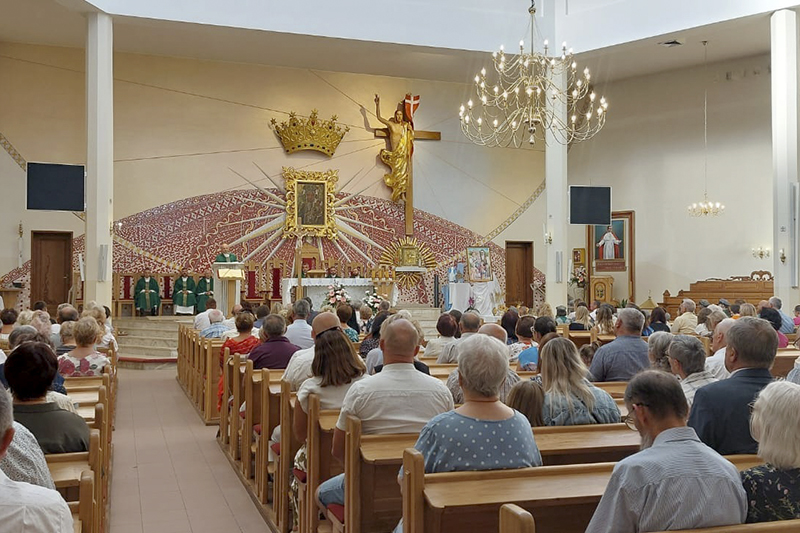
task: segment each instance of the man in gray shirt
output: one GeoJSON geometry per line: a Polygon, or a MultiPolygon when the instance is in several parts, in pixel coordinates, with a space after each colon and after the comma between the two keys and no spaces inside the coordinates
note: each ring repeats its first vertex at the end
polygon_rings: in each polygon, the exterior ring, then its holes
{"type": "Polygon", "coordinates": [[[616,339],[598,349],[594,356],[590,369],[592,381],[602,382],[611,381],[628,381],[638,372],[649,367],[648,346],[641,338],[641,334],[644,323],[644,317],[639,310],[631,308],[626,308],[619,311],[618,318],[615,326],[616,339]]]}
{"type": "Polygon", "coordinates": [[[656,370],[648,370],[636,375],[628,385],[624,398],[629,414],[625,422],[638,430],[642,438],[642,451],[624,459],[615,466],[607,487],[585,533],[640,532],[692,529],[739,524],[744,522],[747,511],[747,502],[738,471],[734,465],[701,442],[693,429],[686,426],[688,404],[679,383],[672,375],[656,370]]]}

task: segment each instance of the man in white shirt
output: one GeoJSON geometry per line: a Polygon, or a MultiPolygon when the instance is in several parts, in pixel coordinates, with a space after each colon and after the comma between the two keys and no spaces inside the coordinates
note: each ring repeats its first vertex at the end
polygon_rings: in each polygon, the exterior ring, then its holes
{"type": "Polygon", "coordinates": [[[294,303],[293,310],[293,323],[287,327],[285,336],[289,341],[302,349],[311,348],[314,344],[311,334],[313,328],[306,320],[310,311],[310,305],[306,300],[301,299],[294,303]]]}
{"type": "Polygon", "coordinates": [[[224,324],[228,330],[235,330],[235,324],[236,316],[243,310],[243,306],[240,304],[235,304],[231,311],[231,316],[227,319],[223,321],[223,325],[224,324]]]}
{"type": "Polygon", "coordinates": [[[737,321],[733,319],[729,318],[720,322],[714,330],[711,348],[714,354],[705,360],[705,366],[706,370],[719,380],[726,379],[730,376],[730,372],[725,368],[725,355],[727,344],[727,334],[730,329],[737,321]]]}
{"type": "Polygon", "coordinates": [[[448,364],[457,363],[458,353],[458,346],[459,342],[477,333],[481,325],[481,319],[479,315],[471,311],[463,313],[460,321],[461,337],[444,346],[436,362],[438,364],[448,364]]]}
{"type": "Polygon", "coordinates": [[[685,335],[679,335],[674,337],[668,348],[668,359],[672,373],[679,377],[681,387],[685,395],[690,409],[696,392],[699,388],[719,380],[705,369],[706,352],[703,345],[698,338],[685,335]]]}
{"type": "MultiPolygon", "coordinates": [[[[292,356],[284,372],[282,379],[291,383],[292,391],[297,391],[305,380],[313,376],[311,368],[314,357],[314,345],[310,347],[296,351],[292,356]]],[[[328,312],[318,313],[312,324],[312,340],[321,333],[330,329],[340,327],[340,323],[338,317],[334,313],[328,312]]]]}
{"type": "MultiPolygon", "coordinates": [[[[60,494],[54,490],[22,482],[13,481],[0,469],[0,530],[16,533],[71,533],[74,529],[71,512],[60,494]]],[[[13,427],[13,409],[11,395],[0,386],[0,460],[4,457],[13,439],[15,431],[13,427]]]]}
{"type": "Polygon", "coordinates": [[[703,528],[744,523],[747,512],[747,501],[738,470],[734,465],[701,442],[694,430],[686,425],[688,405],[679,384],[672,376],[657,370],[647,370],[633,376],[623,397],[629,413],[626,422],[635,426],[642,438],[642,451],[626,458],[616,464],[603,496],[585,533],[646,532],[703,528]]]}
{"type": "MultiPolygon", "coordinates": [[[[384,354],[384,367],[380,373],[363,379],[352,385],[346,394],[334,432],[332,454],[344,463],[346,422],[348,415],[361,419],[363,434],[389,434],[418,433],[431,418],[453,409],[453,400],[449,391],[440,380],[416,370],[413,364],[414,358],[419,350],[419,336],[413,324],[406,319],[398,319],[388,324],[381,336],[380,346],[384,354]]],[[[344,505],[345,475],[340,475],[321,483],[317,493],[318,501],[325,506],[332,504],[344,505]]]]}
{"type": "Polygon", "coordinates": [[[694,313],[696,306],[694,301],[690,299],[684,299],[679,308],[680,316],[677,317],[673,323],[671,330],[672,334],[677,334],[690,335],[695,334],[695,330],[697,327],[697,317],[694,313]]]}
{"type": "Polygon", "coordinates": [[[194,324],[193,326],[195,330],[202,330],[210,326],[210,321],[208,315],[209,311],[216,308],[216,300],[213,298],[209,298],[206,302],[206,310],[198,314],[194,319],[194,324]]]}

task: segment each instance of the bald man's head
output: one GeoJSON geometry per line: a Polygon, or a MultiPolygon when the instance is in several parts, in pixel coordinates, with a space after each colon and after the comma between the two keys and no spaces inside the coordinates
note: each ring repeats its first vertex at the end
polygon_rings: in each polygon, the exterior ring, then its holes
{"type": "Polygon", "coordinates": [[[508,337],[506,330],[498,324],[490,323],[488,324],[483,324],[478,331],[479,334],[483,334],[497,339],[506,344],[508,337]]]}
{"type": "Polygon", "coordinates": [[[409,320],[399,317],[393,320],[391,316],[381,327],[381,331],[380,346],[383,352],[384,358],[384,364],[399,363],[412,363],[415,356],[419,349],[419,335],[416,328],[409,320]]]}
{"type": "Polygon", "coordinates": [[[336,327],[340,327],[340,322],[337,315],[331,312],[322,312],[317,315],[312,322],[312,337],[315,338],[319,334],[325,331],[336,327]]]}
{"type": "Polygon", "coordinates": [[[474,332],[478,331],[481,325],[481,319],[479,315],[470,311],[463,314],[460,321],[462,333],[474,332]]]}
{"type": "Polygon", "coordinates": [[[713,332],[712,339],[712,344],[711,348],[713,352],[715,352],[727,346],[727,334],[730,329],[736,322],[736,320],[728,318],[719,322],[713,332]]]}

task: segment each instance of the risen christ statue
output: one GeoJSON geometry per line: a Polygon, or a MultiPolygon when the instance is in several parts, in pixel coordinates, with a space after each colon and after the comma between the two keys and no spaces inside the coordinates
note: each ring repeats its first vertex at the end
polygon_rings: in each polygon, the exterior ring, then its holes
{"type": "Polygon", "coordinates": [[[380,153],[381,161],[390,167],[390,172],[384,175],[384,181],[392,190],[392,201],[404,200],[410,179],[409,164],[413,145],[414,131],[410,123],[404,120],[403,111],[399,109],[395,112],[393,117],[387,120],[381,117],[380,110],[380,97],[375,94],[376,115],[379,121],[386,126],[388,131],[389,149],[383,149],[380,153]]]}
{"type": "Polygon", "coordinates": [[[616,258],[616,247],[622,242],[614,235],[612,226],[608,226],[606,232],[597,244],[598,249],[602,247],[602,259],[607,260],[616,258]]]}

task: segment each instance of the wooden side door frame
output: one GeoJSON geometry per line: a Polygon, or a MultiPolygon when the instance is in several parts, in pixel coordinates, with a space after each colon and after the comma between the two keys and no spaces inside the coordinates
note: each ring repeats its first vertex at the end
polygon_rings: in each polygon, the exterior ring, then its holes
{"type": "MultiPolygon", "coordinates": [[[[34,275],[34,263],[37,253],[37,242],[41,242],[41,238],[50,235],[67,236],[67,250],[64,264],[68,265],[69,271],[65,272],[67,292],[65,302],[69,301],[70,292],[72,285],[72,266],[73,244],[73,232],[69,231],[43,230],[31,230],[31,306],[35,300],[35,297],[41,294],[41,293],[34,275]]],[[[54,317],[55,308],[51,314],[54,317]]]]}
{"type": "MultiPolygon", "coordinates": [[[[525,292],[529,299],[523,300],[523,305],[530,307],[533,305],[534,299],[534,292],[529,284],[533,282],[534,274],[534,241],[510,240],[505,241],[504,251],[507,251],[509,244],[514,245],[523,245],[530,249],[530,253],[526,259],[524,270],[525,277],[529,280],[528,285],[524,286],[525,292]]],[[[508,261],[506,261],[506,289],[505,293],[507,299],[508,296],[508,261]]],[[[506,301],[506,305],[510,306],[512,302],[506,301]]]]}

